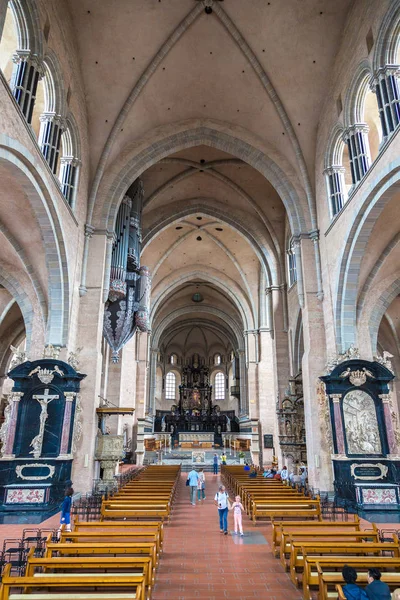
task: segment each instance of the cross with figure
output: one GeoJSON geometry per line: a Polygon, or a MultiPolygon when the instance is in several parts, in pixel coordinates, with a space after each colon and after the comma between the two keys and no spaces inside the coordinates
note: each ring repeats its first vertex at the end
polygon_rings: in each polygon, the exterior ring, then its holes
{"type": "Polygon", "coordinates": [[[39,458],[41,454],[42,450],[43,441],[45,424],[48,417],[48,404],[53,400],[59,398],[59,395],[50,395],[48,387],[44,390],[44,394],[40,395],[33,395],[33,399],[37,400],[41,406],[40,421],[40,425],[38,434],[34,437],[30,445],[33,448],[30,454],[33,454],[34,458],[39,458]]]}

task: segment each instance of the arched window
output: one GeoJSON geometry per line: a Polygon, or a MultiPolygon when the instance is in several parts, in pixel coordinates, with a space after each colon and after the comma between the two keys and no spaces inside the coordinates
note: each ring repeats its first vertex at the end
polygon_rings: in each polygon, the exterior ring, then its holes
{"type": "Polygon", "coordinates": [[[71,116],[66,118],[66,128],[61,137],[61,156],[58,176],[60,181],[62,192],[69,205],[74,208],[76,195],[78,184],[78,179],[80,160],[79,142],[76,126],[71,116]]]}
{"type": "Polygon", "coordinates": [[[220,365],[222,362],[222,358],[220,354],[218,352],[216,355],[215,353],[214,360],[214,365],[220,365]]]}
{"type": "Polygon", "coordinates": [[[221,372],[217,372],[215,376],[215,400],[224,400],[225,398],[225,377],[223,373],[221,372]]]}
{"type": "Polygon", "coordinates": [[[170,364],[175,365],[177,364],[178,360],[178,358],[176,354],[171,354],[170,359],[170,364]]]}
{"type": "Polygon", "coordinates": [[[166,375],[165,396],[167,400],[175,400],[176,398],[176,375],[172,372],[171,371],[166,375]]]}
{"type": "Polygon", "coordinates": [[[297,282],[297,269],[296,264],[295,245],[293,244],[293,240],[291,240],[288,247],[287,254],[287,259],[288,279],[289,287],[293,285],[293,284],[297,282]]]}
{"type": "Polygon", "coordinates": [[[10,3],[8,4],[0,45],[0,67],[7,82],[9,85],[11,81],[14,68],[14,64],[12,58],[14,53],[18,47],[18,30],[10,3]]]}
{"type": "Polygon", "coordinates": [[[329,206],[331,219],[340,212],[348,198],[349,192],[353,184],[352,172],[352,168],[350,163],[348,147],[344,140],[344,132],[342,126],[336,126],[331,136],[327,151],[327,156],[324,173],[326,178],[327,191],[329,198],[329,206]]]}

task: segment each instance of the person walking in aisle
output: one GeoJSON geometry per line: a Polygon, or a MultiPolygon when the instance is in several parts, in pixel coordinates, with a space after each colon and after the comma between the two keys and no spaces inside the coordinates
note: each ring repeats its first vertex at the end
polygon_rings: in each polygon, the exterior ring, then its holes
{"type": "Polygon", "coordinates": [[[191,504],[195,506],[196,504],[196,495],[198,483],[198,474],[197,472],[193,467],[192,470],[189,472],[187,480],[190,487],[190,496],[191,504]]]}
{"type": "Polygon", "coordinates": [[[219,485],[219,490],[216,494],[214,499],[214,503],[218,508],[219,519],[220,527],[220,532],[226,535],[228,534],[228,527],[227,523],[228,513],[228,507],[229,497],[225,490],[225,486],[219,485]]]}
{"type": "Polygon", "coordinates": [[[204,500],[206,499],[205,492],[205,474],[203,469],[200,469],[200,470],[198,474],[198,482],[197,489],[198,501],[204,500]]]}
{"type": "Polygon", "coordinates": [[[218,455],[219,454],[215,453],[213,459],[213,471],[214,475],[218,475],[218,455]]]}
{"type": "Polygon", "coordinates": [[[233,512],[234,516],[234,529],[235,535],[237,535],[239,530],[241,536],[243,536],[242,517],[242,512],[244,511],[244,507],[240,501],[240,497],[239,495],[235,497],[235,501],[232,505],[233,512]]]}
{"type": "Polygon", "coordinates": [[[71,516],[72,498],[74,491],[72,487],[68,487],[65,491],[65,496],[61,507],[60,524],[59,528],[57,532],[57,539],[60,539],[62,530],[65,528],[65,531],[70,532],[71,530],[71,516]]]}

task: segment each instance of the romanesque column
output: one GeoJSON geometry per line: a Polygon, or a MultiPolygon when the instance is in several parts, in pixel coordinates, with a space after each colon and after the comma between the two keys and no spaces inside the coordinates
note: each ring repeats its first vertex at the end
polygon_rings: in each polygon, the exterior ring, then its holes
{"type": "Polygon", "coordinates": [[[43,155],[48,163],[52,172],[56,174],[57,170],[61,141],[61,136],[65,126],[64,120],[61,116],[54,113],[46,113],[41,114],[40,119],[41,125],[38,142],[43,155]]]}
{"type": "Polygon", "coordinates": [[[65,400],[65,405],[63,421],[62,430],[62,434],[60,448],[59,458],[65,458],[69,457],[68,453],[71,425],[72,409],[72,405],[74,400],[76,396],[76,392],[64,392],[65,400]]]}
{"type": "Polygon", "coordinates": [[[399,65],[386,65],[375,73],[371,86],[372,89],[376,94],[383,135],[383,142],[396,129],[400,122],[400,95],[398,81],[399,65]]]}
{"type": "Polygon", "coordinates": [[[156,383],[157,361],[159,350],[158,348],[152,348],[150,358],[150,381],[149,386],[148,407],[147,411],[149,415],[153,416],[155,413],[155,403],[156,383]]]}
{"type": "Polygon", "coordinates": [[[74,207],[76,191],[76,184],[78,176],[78,170],[81,162],[76,158],[69,156],[63,156],[60,160],[60,174],[61,190],[70,207],[74,207]]]}
{"type": "Polygon", "coordinates": [[[11,392],[8,401],[9,410],[8,425],[4,434],[3,445],[3,459],[11,459],[15,457],[12,453],[15,439],[17,420],[19,407],[19,403],[21,399],[24,394],[23,392],[11,392]]]}
{"type": "Polygon", "coordinates": [[[240,378],[239,382],[240,388],[240,402],[239,406],[240,416],[249,416],[249,400],[247,396],[247,374],[246,365],[245,350],[238,350],[239,360],[239,370],[240,378]]]}
{"type": "Polygon", "coordinates": [[[345,201],[345,183],[344,176],[345,170],[343,166],[335,165],[325,169],[324,173],[326,177],[327,189],[330,200],[330,207],[331,219],[343,208],[345,201]]]}
{"type": "Polygon", "coordinates": [[[335,427],[336,439],[337,452],[340,456],[345,454],[345,446],[344,429],[341,411],[340,402],[342,395],[340,394],[331,394],[330,397],[333,402],[335,427]]]}
{"type": "Polygon", "coordinates": [[[383,394],[378,396],[382,401],[386,430],[387,438],[389,449],[389,453],[393,455],[397,455],[397,446],[394,434],[393,425],[390,402],[390,394],[383,394]]]}

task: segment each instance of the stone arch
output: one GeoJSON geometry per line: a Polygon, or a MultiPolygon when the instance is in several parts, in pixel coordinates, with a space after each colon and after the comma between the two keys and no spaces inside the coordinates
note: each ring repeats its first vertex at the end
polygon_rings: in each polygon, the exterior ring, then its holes
{"type": "Polygon", "coordinates": [[[52,50],[48,49],[43,60],[44,74],[43,80],[45,95],[45,103],[44,112],[54,113],[64,117],[66,113],[66,98],[63,74],[60,64],[56,55],[52,50]]]}
{"type": "Polygon", "coordinates": [[[149,321],[153,322],[161,303],[172,293],[184,283],[192,281],[198,278],[211,283],[224,292],[232,301],[241,316],[244,329],[250,329],[255,328],[255,315],[251,311],[251,306],[237,284],[225,275],[226,281],[223,281],[220,272],[209,268],[205,271],[194,271],[189,268],[186,275],[181,270],[170,276],[171,283],[164,281],[164,289],[160,294],[156,295],[152,303],[152,307],[149,321]]]}
{"type": "Polygon", "coordinates": [[[9,4],[12,11],[17,28],[18,38],[18,50],[30,51],[31,53],[39,58],[43,58],[43,35],[41,26],[39,13],[36,0],[9,0],[9,4]]]}
{"type": "MultiPolygon", "coordinates": [[[[29,350],[31,339],[33,318],[34,316],[34,309],[30,298],[17,279],[9,272],[7,271],[0,265],[0,284],[10,293],[17,303],[23,316],[27,340],[27,350],[29,350]]],[[[45,324],[43,321],[43,329],[45,328],[45,324]]]]}
{"type": "Polygon", "coordinates": [[[396,58],[398,53],[400,42],[400,4],[399,0],[394,0],[381,23],[375,42],[375,50],[373,56],[373,67],[374,71],[387,65],[393,65],[397,64],[396,58]]]}
{"type": "Polygon", "coordinates": [[[221,205],[215,201],[211,203],[209,199],[195,198],[191,204],[188,200],[176,203],[174,206],[169,205],[166,214],[161,214],[159,219],[150,230],[146,231],[143,240],[143,251],[152,239],[172,223],[194,213],[201,213],[205,216],[213,217],[225,223],[234,229],[247,240],[250,245],[257,256],[264,269],[268,285],[279,285],[281,272],[280,266],[275,257],[271,257],[268,251],[270,246],[269,240],[264,237],[261,232],[257,231],[257,223],[252,223],[252,232],[248,231],[249,216],[246,223],[238,221],[239,217],[235,218],[235,214],[232,210],[229,215],[224,211],[221,205]]]}
{"type": "Polygon", "coordinates": [[[60,220],[55,207],[46,186],[46,178],[41,168],[26,149],[18,142],[0,134],[0,160],[14,176],[23,190],[35,214],[38,226],[41,231],[45,252],[48,280],[48,311],[46,335],[46,342],[61,346],[66,344],[68,334],[69,318],[69,285],[68,264],[60,220]]]}
{"type": "MultiPolygon", "coordinates": [[[[215,332],[224,336],[228,339],[232,346],[232,348],[236,346],[237,341],[235,337],[231,331],[218,322],[211,321],[207,319],[202,320],[202,324],[206,328],[210,329],[215,332]]],[[[195,327],[199,326],[198,320],[194,319],[186,319],[173,325],[174,331],[178,332],[181,330],[191,326],[195,327]]],[[[167,327],[161,334],[160,339],[164,334],[166,337],[170,334],[167,327]]]]}
{"type": "Polygon", "coordinates": [[[377,348],[377,343],[379,327],[382,319],[385,313],[394,299],[400,294],[400,278],[398,275],[385,291],[378,298],[372,311],[371,312],[369,322],[369,333],[370,335],[372,352],[376,354],[377,348]]]}
{"type": "MultiPolygon", "coordinates": [[[[201,305],[196,308],[196,312],[205,314],[206,315],[212,315],[218,318],[223,322],[227,324],[234,334],[237,346],[239,350],[244,350],[244,340],[243,333],[238,326],[234,319],[224,311],[208,305],[201,305]]],[[[152,336],[152,347],[156,348],[159,347],[160,339],[163,332],[173,321],[193,312],[193,308],[191,306],[187,306],[175,310],[171,312],[163,319],[157,325],[152,336]]]]}
{"type": "Polygon", "coordinates": [[[310,220],[307,215],[308,207],[304,192],[298,182],[297,177],[289,163],[271,148],[257,148],[261,142],[240,128],[233,131],[232,125],[208,120],[192,120],[184,123],[177,123],[166,128],[160,128],[147,136],[143,143],[126,149],[107,172],[103,179],[96,202],[96,206],[92,205],[89,210],[89,221],[93,218],[94,226],[101,228],[112,228],[121,201],[130,184],[145,171],[160,160],[184,149],[200,145],[214,147],[242,160],[257,170],[268,180],[278,193],[287,210],[290,226],[293,234],[307,231],[310,220]],[[284,164],[285,170],[279,165],[284,164]],[[148,144],[151,137],[152,144],[148,144]]]}
{"type": "Polygon", "coordinates": [[[385,206],[394,194],[400,192],[400,158],[391,163],[376,176],[366,193],[354,220],[349,226],[341,259],[335,301],[336,342],[338,351],[343,353],[351,344],[356,345],[356,336],[358,285],[361,262],[373,228],[385,206]]]}
{"type": "Polygon", "coordinates": [[[364,104],[366,95],[369,90],[369,86],[372,75],[371,65],[368,60],[364,60],[358,67],[347,90],[344,105],[344,119],[345,127],[349,127],[357,123],[363,123],[363,118],[364,104]]]}
{"type": "Polygon", "coordinates": [[[345,143],[343,139],[344,127],[342,123],[337,123],[334,127],[329,138],[326,149],[325,153],[325,157],[324,164],[325,169],[334,166],[342,166],[342,160],[343,150],[345,143]]]}

